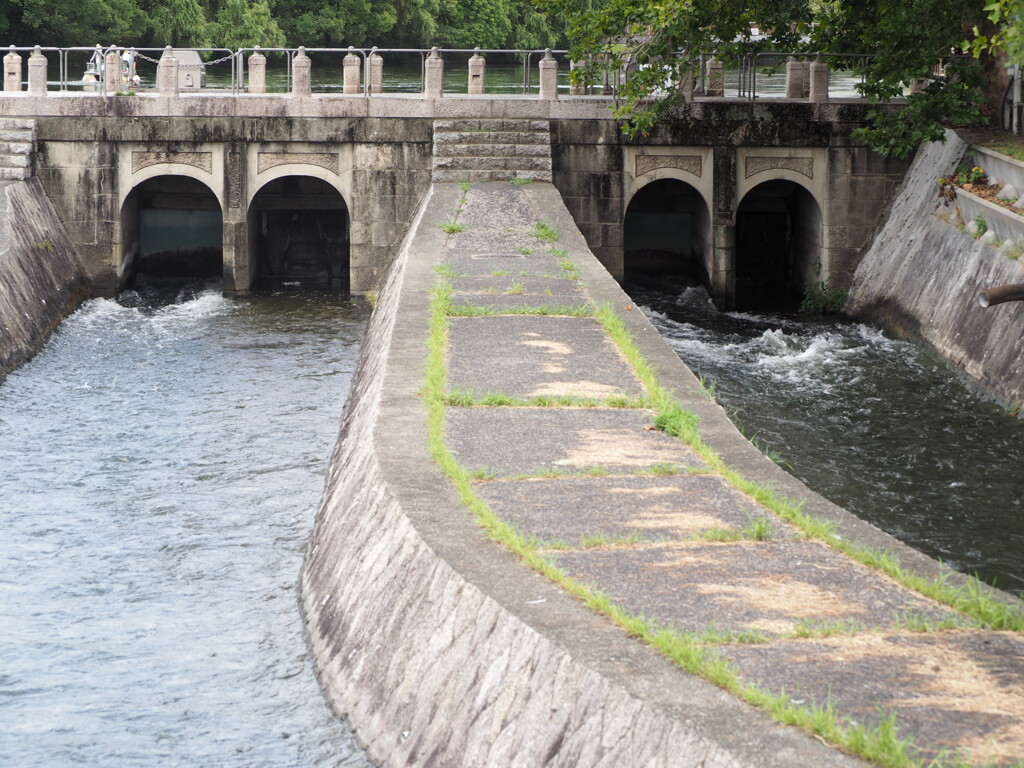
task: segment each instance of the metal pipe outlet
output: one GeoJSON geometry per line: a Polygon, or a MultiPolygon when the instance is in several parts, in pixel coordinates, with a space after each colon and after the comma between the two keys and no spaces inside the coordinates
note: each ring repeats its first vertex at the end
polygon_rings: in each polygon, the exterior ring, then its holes
{"type": "Polygon", "coordinates": [[[1010,284],[1000,286],[983,291],[978,294],[978,298],[979,304],[983,307],[988,307],[1007,302],[1016,301],[1024,301],[1024,283],[1010,284]]]}

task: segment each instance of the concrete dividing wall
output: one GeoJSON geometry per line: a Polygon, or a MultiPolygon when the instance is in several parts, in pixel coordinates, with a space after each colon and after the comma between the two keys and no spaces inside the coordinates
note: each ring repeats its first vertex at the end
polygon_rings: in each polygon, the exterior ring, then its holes
{"type": "MultiPolygon", "coordinates": [[[[520,564],[509,552],[485,538],[430,455],[421,390],[429,322],[429,295],[445,236],[435,224],[450,217],[461,193],[457,185],[435,185],[382,289],[364,344],[303,572],[301,597],[317,673],[333,710],[347,719],[373,760],[387,766],[795,766],[850,766],[863,764],[794,729],[785,728],[709,684],[686,673],[520,564]]],[[[624,320],[666,387],[700,418],[702,432],[729,464],[752,480],[771,484],[781,494],[803,502],[806,513],[831,521],[845,538],[893,552],[907,568],[934,577],[940,566],[815,495],[755,450],[737,431],[721,408],[702,395],[697,381],[640,312],[624,312],[624,320]]],[[[555,229],[594,301],[623,307],[631,303],[589,251],[553,186],[534,183],[523,188],[555,229]]]]}
{"type": "Polygon", "coordinates": [[[938,196],[937,178],[954,173],[968,146],[951,130],[945,143],[922,146],[896,198],[888,218],[858,267],[845,310],[853,317],[878,322],[905,335],[923,340],[1000,400],[1019,407],[1024,403],[1024,303],[1011,303],[988,308],[981,308],[976,297],[981,290],[1004,284],[1024,282],[1024,262],[1012,259],[965,233],[940,216],[943,206],[938,196]]]}
{"type": "Polygon", "coordinates": [[[90,287],[71,241],[37,179],[0,184],[0,382],[15,368],[32,357],[45,342],[51,332],[89,293],[90,287]]]}

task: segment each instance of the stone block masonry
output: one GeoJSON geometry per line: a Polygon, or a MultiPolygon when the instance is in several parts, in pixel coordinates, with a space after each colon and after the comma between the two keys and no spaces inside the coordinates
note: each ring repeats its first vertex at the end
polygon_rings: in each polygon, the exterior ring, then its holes
{"type": "Polygon", "coordinates": [[[63,318],[77,307],[89,293],[90,287],[71,241],[38,179],[0,182],[0,380],[35,354],[63,318]]]}

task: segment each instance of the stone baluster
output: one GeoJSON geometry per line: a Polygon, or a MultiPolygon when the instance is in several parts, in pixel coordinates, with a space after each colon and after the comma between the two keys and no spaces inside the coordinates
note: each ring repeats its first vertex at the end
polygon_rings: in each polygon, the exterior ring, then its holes
{"type": "Polygon", "coordinates": [[[695,84],[694,72],[692,68],[692,64],[684,61],[677,71],[678,73],[678,80],[676,84],[676,88],[685,102],[692,102],[695,84]]]}
{"type": "Polygon", "coordinates": [[[11,45],[9,53],[4,58],[4,92],[13,92],[21,90],[22,74],[22,57],[15,51],[15,46],[11,45]]]}
{"type": "Polygon", "coordinates": [[[429,98],[441,98],[443,95],[443,80],[444,62],[437,48],[433,47],[425,62],[424,95],[429,98]]]}
{"type": "MultiPolygon", "coordinates": [[[[571,84],[570,87],[570,95],[577,96],[583,96],[587,95],[587,85],[581,78],[579,81],[571,84]]],[[[570,61],[570,71],[577,71],[583,68],[583,64],[576,61],[570,61]]]]}
{"type": "Polygon", "coordinates": [[[350,45],[349,52],[343,59],[343,94],[357,94],[360,92],[361,70],[361,60],[359,56],[355,54],[354,48],[350,45]]]}
{"type": "Polygon", "coordinates": [[[292,96],[299,97],[307,97],[311,96],[311,61],[305,52],[304,47],[300,46],[295,56],[292,61],[292,96]]]}
{"type": "Polygon", "coordinates": [[[809,101],[812,103],[823,103],[829,101],[829,70],[828,65],[824,62],[821,54],[818,54],[817,60],[810,65],[810,78],[809,101]]]}
{"type": "Polygon", "coordinates": [[[253,94],[266,94],[266,56],[261,53],[258,45],[247,61],[248,69],[248,93],[253,94]]]}
{"type": "Polygon", "coordinates": [[[804,64],[797,59],[793,58],[787,61],[786,68],[786,98],[804,98],[804,64]]]}
{"type": "Polygon", "coordinates": [[[160,59],[157,76],[158,86],[158,92],[161,97],[175,97],[179,94],[178,71],[178,60],[170,46],[166,46],[160,59]]]}
{"type": "Polygon", "coordinates": [[[539,98],[542,100],[553,100],[557,99],[557,74],[558,66],[557,61],[552,54],[551,49],[546,49],[544,57],[539,62],[539,98]]]}
{"type": "Polygon", "coordinates": [[[368,59],[369,81],[369,93],[382,93],[383,71],[383,59],[377,52],[377,48],[374,46],[368,59]]]}
{"type": "Polygon", "coordinates": [[[124,89],[121,66],[121,55],[116,49],[112,47],[108,51],[104,59],[104,92],[108,95],[114,94],[124,89]]]}
{"type": "Polygon", "coordinates": [[[468,94],[484,94],[485,90],[485,61],[484,57],[480,55],[480,49],[476,48],[472,57],[470,57],[468,64],[468,94]]]}
{"type": "Polygon", "coordinates": [[[720,98],[725,96],[724,79],[724,68],[722,62],[713,57],[706,62],[706,86],[705,95],[709,97],[713,97],[720,98]]]}
{"type": "Polygon", "coordinates": [[[28,91],[30,95],[37,96],[47,96],[47,58],[42,54],[40,46],[36,46],[30,56],[28,64],[28,91]]]}

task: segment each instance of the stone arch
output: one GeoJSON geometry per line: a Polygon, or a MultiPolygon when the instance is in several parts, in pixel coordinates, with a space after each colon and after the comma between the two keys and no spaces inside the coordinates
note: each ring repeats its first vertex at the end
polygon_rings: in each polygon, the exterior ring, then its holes
{"type": "Polygon", "coordinates": [[[299,176],[305,176],[319,179],[334,188],[344,201],[347,210],[352,211],[352,168],[332,168],[310,163],[295,162],[278,164],[260,171],[258,164],[254,179],[254,183],[250,185],[246,202],[247,211],[259,192],[269,184],[281,178],[299,176]]]}
{"type": "Polygon", "coordinates": [[[747,189],[738,203],[736,211],[735,260],[735,305],[740,308],[764,309],[793,309],[798,305],[806,286],[820,279],[824,249],[824,208],[808,184],[803,183],[792,172],[766,174],[747,189]]]}
{"type": "Polygon", "coordinates": [[[627,282],[659,282],[698,279],[706,283],[712,254],[712,233],[710,209],[706,197],[694,183],[697,179],[694,174],[675,168],[660,168],[656,171],[636,178],[637,188],[625,207],[623,222],[623,255],[624,277],[627,282]]]}
{"type": "MultiPolygon", "coordinates": [[[[194,155],[209,155],[208,171],[204,162],[202,166],[180,162],[156,162],[139,167],[139,161],[133,158],[128,184],[123,186],[119,201],[119,207],[122,207],[133,190],[150,179],[163,176],[172,177],[188,177],[206,186],[216,198],[223,212],[225,205],[224,189],[221,180],[222,175],[215,174],[212,153],[187,153],[194,155]]],[[[136,152],[132,155],[169,155],[172,153],[140,153],[136,152]]],[[[197,163],[201,162],[206,158],[200,158],[197,163]]]]}
{"type": "Polygon", "coordinates": [[[250,285],[266,288],[307,287],[350,289],[350,208],[336,181],[337,175],[278,172],[257,187],[250,198],[246,211],[248,252],[247,260],[250,285]]]}
{"type": "Polygon", "coordinates": [[[159,163],[132,175],[134,184],[125,190],[120,206],[120,257],[116,267],[118,292],[131,286],[139,273],[156,277],[178,277],[201,278],[219,276],[223,271],[223,231],[224,213],[222,201],[209,183],[209,175],[203,176],[192,171],[179,173],[179,165],[159,163]]]}

